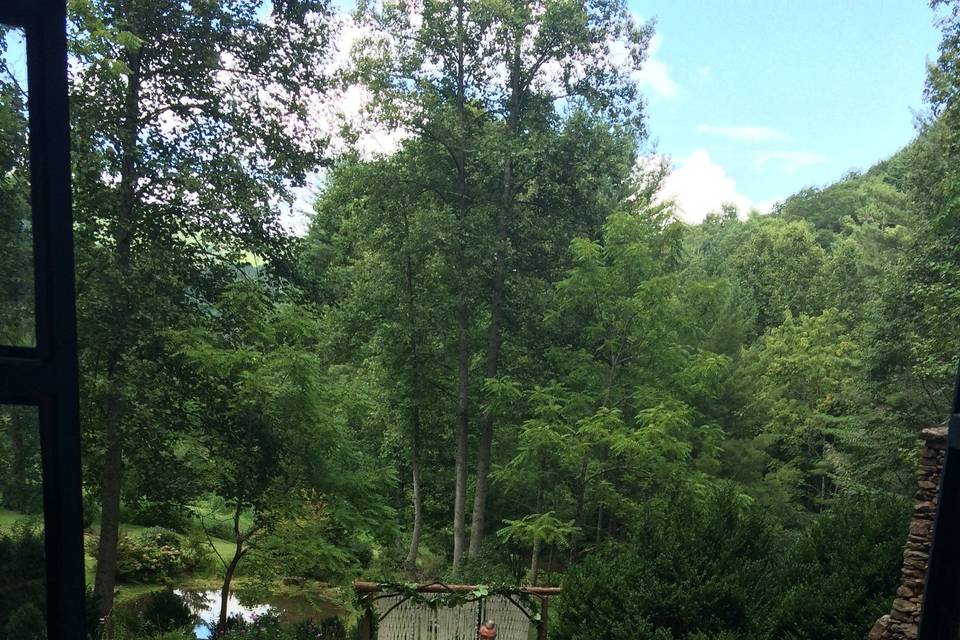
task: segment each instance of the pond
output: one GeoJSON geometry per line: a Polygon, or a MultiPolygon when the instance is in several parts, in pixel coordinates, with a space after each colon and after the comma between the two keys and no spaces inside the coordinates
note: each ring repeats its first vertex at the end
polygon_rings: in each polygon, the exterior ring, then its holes
{"type": "MultiPolygon", "coordinates": [[[[247,621],[269,612],[277,613],[283,623],[294,624],[310,619],[317,621],[343,613],[337,605],[321,598],[305,594],[298,594],[294,596],[270,596],[257,603],[242,601],[232,592],[227,600],[228,616],[241,616],[247,621]]],[[[212,637],[212,629],[219,615],[221,603],[221,594],[219,590],[197,590],[175,589],[175,593],[183,598],[192,611],[200,620],[194,629],[196,638],[204,640],[212,637]]]]}

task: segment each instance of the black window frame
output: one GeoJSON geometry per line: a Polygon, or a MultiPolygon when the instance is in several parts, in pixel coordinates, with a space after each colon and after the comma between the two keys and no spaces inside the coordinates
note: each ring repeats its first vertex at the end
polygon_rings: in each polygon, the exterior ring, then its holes
{"type": "Polygon", "coordinates": [[[38,407],[43,483],[43,506],[45,541],[47,637],[51,640],[85,640],[83,537],[73,231],[72,226],[65,0],[1,0],[0,5],[0,24],[24,30],[27,52],[27,78],[34,278],[35,347],[0,346],[0,403],[38,407]]]}

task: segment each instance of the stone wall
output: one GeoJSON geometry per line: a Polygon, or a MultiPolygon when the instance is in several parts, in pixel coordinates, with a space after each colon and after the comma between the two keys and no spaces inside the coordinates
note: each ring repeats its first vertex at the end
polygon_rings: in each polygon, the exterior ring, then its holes
{"type": "Polygon", "coordinates": [[[913,513],[904,550],[900,585],[890,613],[880,618],[869,634],[869,640],[915,640],[917,636],[924,584],[932,538],[932,529],[941,474],[947,442],[947,427],[925,429],[920,435],[925,444],[919,466],[918,483],[913,513]]]}

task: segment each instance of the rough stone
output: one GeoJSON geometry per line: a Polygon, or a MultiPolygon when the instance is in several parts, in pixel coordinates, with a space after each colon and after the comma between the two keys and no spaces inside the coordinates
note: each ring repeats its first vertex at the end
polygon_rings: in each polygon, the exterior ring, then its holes
{"type": "Polygon", "coordinates": [[[889,613],[879,618],[869,633],[869,640],[916,640],[923,597],[923,587],[928,563],[934,517],[937,505],[937,497],[946,445],[947,427],[923,429],[920,436],[925,445],[919,465],[913,515],[904,546],[901,582],[889,613]]]}
{"type": "Polygon", "coordinates": [[[868,640],[882,640],[889,627],[890,621],[890,615],[885,615],[879,618],[869,633],[868,640]]]}

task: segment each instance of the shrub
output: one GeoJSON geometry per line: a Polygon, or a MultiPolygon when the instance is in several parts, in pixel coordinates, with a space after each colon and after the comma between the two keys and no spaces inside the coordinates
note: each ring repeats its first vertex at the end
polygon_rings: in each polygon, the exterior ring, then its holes
{"type": "Polygon", "coordinates": [[[31,479],[23,483],[4,482],[0,477],[0,504],[6,508],[23,513],[33,515],[42,513],[43,505],[42,486],[38,479],[31,479]]]}
{"type": "Polygon", "coordinates": [[[196,618],[183,598],[171,590],[165,590],[150,595],[141,615],[141,620],[152,629],[158,632],[165,632],[183,630],[191,627],[196,623],[196,618]]]}
{"type": "Polygon", "coordinates": [[[249,622],[238,617],[228,619],[227,632],[224,637],[229,640],[346,640],[349,634],[343,623],[339,618],[333,617],[328,618],[319,623],[308,620],[292,627],[286,627],[281,624],[279,614],[270,612],[259,616],[249,622]]]}
{"type": "Polygon", "coordinates": [[[772,530],[759,509],[744,505],[732,487],[723,485],[708,491],[702,500],[679,490],[647,505],[629,545],[612,547],[598,553],[571,569],[566,576],[556,636],[559,640],[586,640],[600,637],[610,640],[659,640],[663,638],[724,637],[720,634],[753,635],[754,614],[770,596],[767,588],[772,530]]]}
{"type": "Polygon", "coordinates": [[[115,607],[112,618],[114,636],[121,639],[151,640],[158,636],[171,635],[179,640],[185,632],[191,631],[197,619],[191,612],[189,607],[183,598],[170,590],[165,590],[146,594],[133,600],[125,602],[115,607]]]}
{"type": "Polygon", "coordinates": [[[178,534],[172,530],[161,527],[153,527],[143,530],[140,537],[146,542],[149,542],[157,546],[166,546],[179,547],[180,543],[180,538],[178,534]]]}
{"type": "Polygon", "coordinates": [[[99,518],[100,514],[100,505],[98,497],[93,493],[84,491],[82,499],[82,524],[85,529],[90,529],[99,518]]]}
{"type": "MultiPolygon", "coordinates": [[[[45,558],[44,541],[41,527],[38,521],[25,520],[17,522],[10,531],[0,531],[0,597],[0,638],[17,638],[22,637],[7,628],[18,630],[30,628],[28,624],[36,612],[42,622],[45,605],[45,558]]],[[[45,628],[41,621],[40,628],[45,628]]]]}
{"type": "Polygon", "coordinates": [[[823,514],[796,539],[783,559],[778,580],[782,593],[772,611],[769,624],[771,638],[858,640],[866,637],[875,620],[888,611],[899,582],[900,567],[910,508],[904,499],[893,496],[853,496],[839,500],[831,510],[823,514]]]}
{"type": "Polygon", "coordinates": [[[148,530],[139,538],[121,535],[118,541],[117,554],[117,578],[122,581],[131,582],[153,582],[172,577],[184,572],[188,568],[180,544],[180,540],[176,533],[163,529],[156,528],[148,530]]]}
{"type": "Polygon", "coordinates": [[[151,635],[143,640],[195,640],[196,638],[195,634],[191,631],[175,631],[163,632],[155,635],[151,635]]]}
{"type": "Polygon", "coordinates": [[[20,640],[46,640],[46,622],[43,612],[32,603],[28,602],[11,613],[6,623],[3,627],[4,632],[3,637],[20,640]]]}
{"type": "MultiPolygon", "coordinates": [[[[525,576],[529,565],[524,555],[512,552],[498,537],[489,536],[481,545],[480,553],[466,561],[461,570],[462,580],[468,583],[486,584],[498,582],[519,584],[525,576]]],[[[453,576],[448,574],[447,578],[453,581],[453,576]]]]}
{"type": "Polygon", "coordinates": [[[214,518],[209,518],[203,522],[203,527],[211,536],[230,541],[234,540],[235,536],[232,520],[226,519],[219,520],[214,518]]]}
{"type": "Polygon", "coordinates": [[[290,636],[280,626],[279,614],[272,612],[268,612],[256,617],[253,621],[248,622],[238,615],[229,617],[227,621],[227,631],[224,637],[230,640],[289,640],[290,636]]]}
{"type": "Polygon", "coordinates": [[[162,501],[157,501],[141,498],[131,505],[128,509],[128,520],[147,527],[163,527],[180,531],[185,531],[188,525],[189,520],[187,511],[176,502],[162,501]]]}
{"type": "Polygon", "coordinates": [[[192,528],[187,533],[181,540],[181,550],[185,569],[191,572],[205,572],[214,569],[214,559],[210,544],[206,535],[202,529],[192,528]]]}
{"type": "Polygon", "coordinates": [[[292,635],[292,640],[346,640],[347,636],[347,631],[341,620],[336,617],[330,617],[317,624],[312,620],[308,620],[296,626],[292,635]]]}

